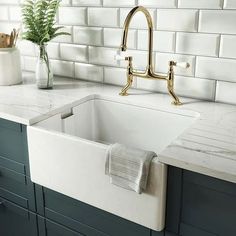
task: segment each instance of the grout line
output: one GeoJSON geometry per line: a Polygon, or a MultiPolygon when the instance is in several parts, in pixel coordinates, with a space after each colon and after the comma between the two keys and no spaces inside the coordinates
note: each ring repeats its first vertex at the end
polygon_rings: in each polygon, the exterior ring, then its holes
{"type": "Polygon", "coordinates": [[[138,43],[139,37],[138,30],[135,30],[135,34],[134,32],[135,36],[135,40],[134,38],[135,44],[135,50],[138,50],[138,43]]]}
{"type": "MultiPolygon", "coordinates": [[[[218,58],[220,58],[220,54],[222,47],[222,34],[220,34],[219,37],[217,44],[218,44],[217,47],[218,51],[217,49],[217,54],[218,58]]],[[[221,58],[222,58],[222,57],[221,56],[221,58]]]]}
{"type": "Polygon", "coordinates": [[[120,18],[121,14],[121,10],[119,7],[117,17],[117,25],[120,26],[121,24],[121,16],[120,18]]]}
{"type": "Polygon", "coordinates": [[[215,84],[214,87],[215,87],[213,95],[213,101],[216,101],[217,93],[218,82],[219,81],[215,80],[215,84]]]}
{"type": "Polygon", "coordinates": [[[11,21],[10,16],[10,8],[11,7],[7,6],[7,15],[8,21],[11,21]]]}
{"type": "Polygon", "coordinates": [[[196,78],[197,64],[197,56],[195,56],[194,63],[195,61],[194,66],[194,73],[193,71],[194,75],[194,78],[196,78]]]}
{"type": "Polygon", "coordinates": [[[177,32],[175,32],[175,34],[174,38],[175,38],[173,43],[174,45],[174,53],[177,54],[176,50],[177,52],[177,32]]]}
{"type": "Polygon", "coordinates": [[[73,74],[72,78],[75,79],[76,78],[75,69],[75,62],[73,62],[73,74]]]}
{"type": "Polygon", "coordinates": [[[196,18],[196,22],[197,26],[196,24],[197,32],[198,34],[200,30],[200,21],[201,19],[200,18],[201,10],[198,10],[198,13],[196,18]]]}
{"type": "Polygon", "coordinates": [[[102,37],[101,35],[102,46],[105,47],[105,28],[102,28],[102,37]]]}
{"type": "Polygon", "coordinates": [[[102,70],[103,75],[102,78],[102,83],[105,83],[105,67],[103,65],[102,70]]]}

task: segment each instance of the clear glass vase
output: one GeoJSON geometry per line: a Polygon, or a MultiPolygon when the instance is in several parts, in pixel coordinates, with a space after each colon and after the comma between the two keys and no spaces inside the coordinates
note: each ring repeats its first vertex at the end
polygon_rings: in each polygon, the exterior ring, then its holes
{"type": "Polygon", "coordinates": [[[44,44],[39,46],[39,51],[37,63],[36,68],[36,83],[38,88],[43,89],[52,89],[53,87],[53,73],[52,71],[50,62],[47,51],[47,45],[44,44]]]}

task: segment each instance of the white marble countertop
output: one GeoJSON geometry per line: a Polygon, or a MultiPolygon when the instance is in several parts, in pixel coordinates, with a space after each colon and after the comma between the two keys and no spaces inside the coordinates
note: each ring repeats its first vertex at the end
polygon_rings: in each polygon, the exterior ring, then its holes
{"type": "Polygon", "coordinates": [[[236,183],[236,106],[218,103],[209,102],[186,98],[182,98],[183,106],[174,107],[170,103],[170,96],[161,94],[138,90],[131,90],[131,96],[121,98],[118,94],[121,88],[113,86],[76,80],[66,79],[57,79],[53,90],[38,90],[32,81],[31,74],[26,74],[22,85],[11,86],[7,87],[0,87],[0,118],[1,118],[27,125],[31,125],[72,107],[78,104],[80,100],[87,96],[96,94],[121,99],[125,102],[130,102],[138,104],[155,106],[157,108],[194,111],[192,112],[197,112],[201,115],[196,122],[191,126],[161,153],[158,155],[160,161],[166,164],[186,169],[236,183]]]}

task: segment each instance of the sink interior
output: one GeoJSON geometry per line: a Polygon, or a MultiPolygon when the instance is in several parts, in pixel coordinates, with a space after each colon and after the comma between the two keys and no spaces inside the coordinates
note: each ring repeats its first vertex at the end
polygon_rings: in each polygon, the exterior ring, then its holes
{"type": "Polygon", "coordinates": [[[82,103],[79,105],[73,108],[73,115],[65,119],[55,120],[51,122],[47,120],[38,124],[39,126],[60,131],[72,135],[88,140],[105,144],[119,143],[134,147],[138,147],[143,149],[155,151],[158,154],[188,127],[194,122],[197,117],[193,112],[177,113],[148,108],[102,99],[93,99],[82,103]]]}

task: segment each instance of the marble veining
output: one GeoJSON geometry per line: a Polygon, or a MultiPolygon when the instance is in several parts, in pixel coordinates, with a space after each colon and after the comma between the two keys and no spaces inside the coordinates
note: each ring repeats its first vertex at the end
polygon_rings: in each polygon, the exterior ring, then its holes
{"type": "Polygon", "coordinates": [[[58,78],[55,83],[55,88],[52,90],[38,90],[32,80],[32,74],[24,74],[24,83],[20,85],[5,87],[0,87],[0,117],[6,119],[27,125],[31,125],[47,118],[57,113],[65,111],[78,104],[83,99],[88,96],[101,95],[121,100],[127,103],[137,104],[150,107],[178,112],[188,110],[199,116],[195,123],[191,126],[163,151],[158,156],[159,160],[164,163],[211,176],[236,183],[236,106],[210,102],[187,98],[180,98],[185,105],[178,107],[173,107],[170,103],[170,99],[168,95],[138,90],[130,90],[131,96],[121,98],[118,94],[120,89],[119,87],[83,81],[58,78]]]}

